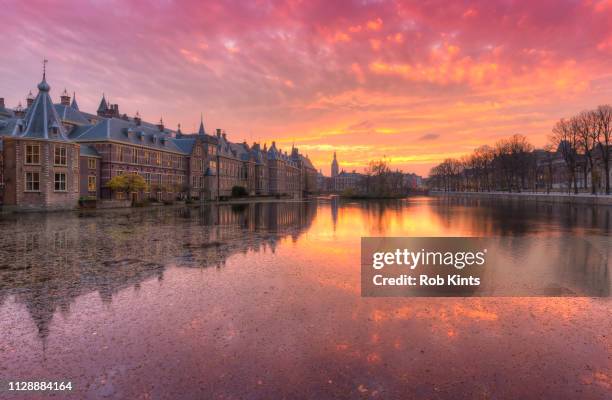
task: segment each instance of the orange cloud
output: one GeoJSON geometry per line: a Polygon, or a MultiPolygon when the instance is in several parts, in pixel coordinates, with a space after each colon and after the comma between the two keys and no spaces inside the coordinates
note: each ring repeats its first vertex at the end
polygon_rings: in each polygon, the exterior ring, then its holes
{"type": "Polygon", "coordinates": [[[382,22],[381,18],[377,18],[374,20],[368,21],[366,25],[368,30],[375,31],[377,31],[381,29],[383,24],[383,20],[382,22]]]}

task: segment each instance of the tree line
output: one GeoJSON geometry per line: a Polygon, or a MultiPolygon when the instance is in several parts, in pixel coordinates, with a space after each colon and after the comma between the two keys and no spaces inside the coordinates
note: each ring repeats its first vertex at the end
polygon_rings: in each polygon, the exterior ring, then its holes
{"type": "Polygon", "coordinates": [[[612,106],[602,105],[594,109],[581,112],[569,118],[563,118],[556,122],[549,137],[549,143],[541,150],[536,150],[525,136],[518,134],[499,140],[493,146],[486,145],[476,148],[473,152],[458,159],[449,158],[431,169],[428,182],[430,188],[448,191],[500,191],[517,192],[542,189],[551,192],[557,169],[561,160],[562,176],[568,190],[578,194],[580,179],[584,188],[589,184],[590,191],[594,194],[600,191],[610,194],[610,180],[612,129],[612,106]]]}

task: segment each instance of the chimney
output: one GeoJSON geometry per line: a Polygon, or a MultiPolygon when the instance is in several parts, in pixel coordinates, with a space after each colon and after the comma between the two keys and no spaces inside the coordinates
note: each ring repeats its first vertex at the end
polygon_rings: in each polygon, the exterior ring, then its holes
{"type": "Polygon", "coordinates": [[[5,103],[4,98],[0,98],[0,108],[5,108],[5,103]]]}
{"type": "Polygon", "coordinates": [[[226,135],[225,131],[224,133],[223,131],[222,136],[225,141],[227,140],[226,135]]]}
{"type": "Polygon", "coordinates": [[[33,103],[35,98],[31,91],[30,91],[26,99],[27,108],[31,107],[33,103]]]}
{"type": "Polygon", "coordinates": [[[60,97],[61,105],[68,106],[70,106],[70,101],[71,99],[66,89],[65,88],[61,96],[60,97]]]}
{"type": "Polygon", "coordinates": [[[17,118],[23,118],[25,115],[25,111],[20,101],[18,105],[14,110],[14,113],[17,118]]]}
{"type": "Polygon", "coordinates": [[[160,120],[157,126],[159,130],[159,131],[163,132],[164,131],[164,127],[163,120],[161,117],[160,120]]]}
{"type": "Polygon", "coordinates": [[[141,118],[139,113],[137,110],[136,114],[133,119],[135,123],[137,126],[141,125],[141,118]]]}
{"type": "Polygon", "coordinates": [[[216,131],[216,136],[219,138],[221,135],[221,129],[217,128],[216,131]]]}

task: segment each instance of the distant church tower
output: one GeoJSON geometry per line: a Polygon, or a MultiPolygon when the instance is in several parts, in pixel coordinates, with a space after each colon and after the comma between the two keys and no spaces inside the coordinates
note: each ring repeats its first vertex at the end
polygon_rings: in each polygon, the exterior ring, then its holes
{"type": "Polygon", "coordinates": [[[331,166],[331,177],[333,178],[337,176],[339,172],[339,167],[336,156],[336,152],[334,152],[334,157],[331,166]]]}

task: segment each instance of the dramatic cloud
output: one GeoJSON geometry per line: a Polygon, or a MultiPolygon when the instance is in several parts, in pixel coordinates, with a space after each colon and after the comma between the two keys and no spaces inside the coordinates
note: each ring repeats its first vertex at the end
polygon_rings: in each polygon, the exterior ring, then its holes
{"type": "Polygon", "coordinates": [[[55,99],[64,88],[76,92],[80,107],[93,112],[103,92],[128,115],[138,111],[148,120],[157,121],[161,116],[170,127],[181,123],[184,130],[195,131],[202,111],[207,129],[224,128],[234,141],[276,141],[286,148],[293,143],[311,156],[316,166],[328,172],[333,150],[337,151],[341,167],[360,170],[371,159],[385,156],[398,167],[424,174],[440,159],[468,152],[474,147],[514,133],[526,134],[537,147],[544,144],[555,120],[598,104],[612,102],[612,77],[610,61],[612,54],[612,6],[610,1],[543,1],[521,2],[493,1],[447,2],[275,0],[206,2],[172,1],[6,1],[2,5],[3,61],[0,65],[0,95],[13,107],[39,82],[43,57],[49,58],[48,75],[55,99]]]}

